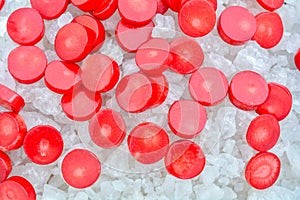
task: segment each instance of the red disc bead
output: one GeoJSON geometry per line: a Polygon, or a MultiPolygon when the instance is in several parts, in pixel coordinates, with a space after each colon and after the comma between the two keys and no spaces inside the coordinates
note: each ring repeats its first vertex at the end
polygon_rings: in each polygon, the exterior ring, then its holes
{"type": "Polygon", "coordinates": [[[157,9],[156,13],[162,14],[166,13],[169,7],[168,6],[164,1],[165,0],[157,0],[157,9]]]}
{"type": "MultiPolygon", "coordinates": [[[[217,9],[217,4],[218,6],[217,0],[205,0],[214,8],[215,12],[217,9]]],[[[180,11],[180,8],[187,2],[191,0],[181,0],[180,2],[179,9],[180,11]]]]}
{"type": "Polygon", "coordinates": [[[140,73],[133,73],[122,78],[118,84],[115,93],[117,102],[122,109],[128,112],[134,113],[139,112],[141,112],[149,108],[151,105],[152,96],[153,92],[151,82],[148,78],[148,77],[140,73]]]}
{"type": "Polygon", "coordinates": [[[95,43],[95,33],[91,30],[78,23],[69,23],[62,27],[57,33],[55,40],[55,45],[54,43],[55,50],[58,56],[63,60],[71,62],[77,62],[82,60],[89,54],[93,47],[94,41],[95,43]]]}
{"type": "Polygon", "coordinates": [[[174,71],[180,74],[189,74],[195,72],[202,64],[204,60],[204,55],[203,51],[201,47],[195,40],[185,37],[179,37],[172,41],[170,45],[170,56],[168,62],[169,68],[174,71]]]}
{"type": "Polygon", "coordinates": [[[265,189],[272,186],[276,181],[277,180],[280,173],[281,164],[279,159],[275,154],[268,152],[260,152],[253,157],[251,158],[246,167],[245,172],[245,176],[248,183],[253,187],[257,189],[265,189]]]}
{"type": "Polygon", "coordinates": [[[132,25],[139,26],[145,25],[149,23],[152,19],[156,13],[157,9],[157,0],[134,0],[136,1],[128,0],[118,0],[118,10],[120,14],[120,15],[124,21],[125,22],[132,25]]]}
{"type": "Polygon", "coordinates": [[[112,16],[117,9],[118,5],[118,0],[103,0],[99,1],[96,7],[93,11],[90,12],[93,16],[101,20],[105,20],[112,16]]]}
{"type": "Polygon", "coordinates": [[[81,74],[82,84],[89,90],[95,92],[105,92],[112,89],[116,84],[119,79],[119,75],[120,75],[118,64],[111,58],[103,54],[94,54],[85,59],[84,61],[81,68],[81,74]]]}
{"type": "Polygon", "coordinates": [[[207,106],[211,106],[215,105],[219,103],[226,97],[228,90],[228,82],[226,77],[223,72],[217,69],[209,67],[204,67],[206,68],[200,68],[198,71],[194,72],[190,78],[189,83],[189,91],[194,100],[198,101],[201,104],[207,106]]]}
{"type": "Polygon", "coordinates": [[[13,77],[15,79],[19,82],[25,84],[30,84],[38,81],[44,76],[44,72],[46,68],[47,64],[47,59],[45,53],[39,48],[35,46],[20,46],[12,50],[8,56],[8,69],[10,73],[13,77]]]}
{"type": "Polygon", "coordinates": [[[280,8],[284,4],[284,0],[257,0],[258,3],[265,9],[271,11],[273,11],[280,8]]]}
{"type": "Polygon", "coordinates": [[[23,98],[18,94],[14,91],[4,85],[0,84],[0,106],[4,107],[4,108],[8,109],[17,113],[25,106],[25,102],[23,98]]]}
{"type": "Polygon", "coordinates": [[[98,2],[98,0],[71,0],[71,3],[78,8],[83,11],[86,12],[94,10],[97,6],[98,2]]]}
{"type": "Polygon", "coordinates": [[[23,142],[27,129],[26,125],[22,117],[19,115],[15,113],[11,112],[2,112],[4,113],[0,113],[0,139],[1,137],[0,144],[0,151],[7,151],[20,148],[23,144],[23,142]]]}
{"type": "Polygon", "coordinates": [[[151,34],[154,26],[154,24],[152,21],[148,24],[144,26],[130,26],[126,24],[121,20],[117,25],[115,33],[116,35],[116,39],[121,48],[129,52],[136,52],[139,46],[151,38],[151,34]]]}
{"type": "Polygon", "coordinates": [[[153,123],[148,122],[144,122],[136,126],[131,132],[128,137],[128,147],[131,154],[136,160],[144,164],[152,164],[157,162],[161,160],[166,154],[167,150],[169,146],[169,137],[166,131],[161,127],[153,123]]]}
{"type": "Polygon", "coordinates": [[[63,177],[66,182],[71,186],[75,188],[81,189],[86,188],[90,186],[96,182],[100,175],[101,169],[101,164],[97,157],[91,152],[87,150],[81,149],[75,149],[68,153],[63,159],[61,168],[63,177]]]}
{"type": "Polygon", "coordinates": [[[32,185],[29,181],[22,177],[18,176],[12,176],[0,184],[0,199],[3,200],[36,200],[36,193],[33,186],[32,185]]]}
{"type": "Polygon", "coordinates": [[[5,3],[5,0],[0,0],[0,11],[2,9],[5,3]]]}
{"type": "Polygon", "coordinates": [[[148,77],[151,83],[152,87],[152,96],[150,101],[149,101],[151,106],[149,107],[152,108],[157,107],[163,103],[167,97],[169,89],[169,84],[167,79],[162,73],[161,75],[148,77]]]}
{"type": "Polygon", "coordinates": [[[31,161],[37,164],[44,165],[46,165],[52,163],[57,160],[60,156],[63,150],[63,145],[64,145],[62,137],[59,131],[54,128],[54,127],[46,125],[38,125],[40,126],[36,126],[29,130],[25,137],[23,146],[26,154],[31,161]]]}
{"type": "Polygon", "coordinates": [[[178,16],[178,22],[181,29],[184,33],[192,37],[201,37],[206,35],[211,32],[215,25],[216,21],[216,14],[214,8],[205,0],[191,0],[187,2],[180,8],[178,16]]]}
{"type": "Polygon", "coordinates": [[[142,44],[138,49],[136,53],[136,58],[135,56],[136,63],[140,70],[146,74],[153,75],[158,75],[165,71],[168,68],[167,63],[169,55],[170,47],[169,43],[167,40],[160,38],[153,38],[142,44]]]}
{"type": "Polygon", "coordinates": [[[168,114],[168,122],[169,126],[173,132],[175,134],[180,137],[188,139],[190,139],[195,137],[201,133],[205,126],[207,118],[207,114],[205,109],[202,105],[197,102],[190,100],[178,100],[173,103],[170,108],[168,114]]]}
{"type": "Polygon", "coordinates": [[[75,17],[72,21],[72,22],[76,22],[88,28],[94,32],[96,38],[93,44],[93,51],[98,51],[103,44],[105,39],[105,30],[103,24],[99,20],[92,16],[88,15],[84,14],[86,15],[82,15],[75,17]]]}
{"type": "Polygon", "coordinates": [[[69,1],[67,0],[58,0],[54,1],[42,0],[30,0],[30,1],[32,8],[36,9],[44,19],[49,20],[55,19],[59,17],[66,11],[69,1]]]}
{"type": "Polygon", "coordinates": [[[257,26],[256,24],[256,20],[252,13],[247,9],[243,7],[239,6],[232,6],[227,8],[221,13],[221,14],[218,20],[218,32],[221,38],[226,42],[232,45],[241,45],[250,40],[254,35],[256,31],[257,26]]]}
{"type": "Polygon", "coordinates": [[[77,64],[61,61],[57,61],[57,60],[49,63],[45,71],[45,73],[44,80],[47,87],[54,92],[61,94],[67,94],[72,92],[74,88],[78,86],[81,82],[80,75],[80,68],[77,64]]]}
{"type": "Polygon", "coordinates": [[[259,106],[258,107],[256,111],[259,114],[270,114],[276,117],[277,120],[280,121],[284,119],[289,113],[291,111],[292,105],[292,96],[289,90],[289,89],[282,85],[275,83],[270,83],[268,84],[269,90],[269,94],[265,102],[259,106]]]}
{"type": "Polygon", "coordinates": [[[204,154],[200,146],[193,142],[188,140],[178,140],[171,144],[165,157],[164,160],[165,165],[168,172],[174,176],[181,179],[189,179],[193,178],[197,176],[202,172],[204,168],[206,163],[206,159],[204,154]]]}
{"type": "Polygon", "coordinates": [[[257,73],[252,71],[241,71],[234,76],[231,81],[229,89],[229,97],[231,102],[238,108],[244,110],[255,110],[257,107],[265,102],[268,96],[269,92],[268,84],[267,83],[263,77],[257,73]]]}
{"type": "Polygon", "coordinates": [[[300,72],[300,48],[296,54],[295,53],[294,59],[295,65],[300,72]]]}
{"type": "Polygon", "coordinates": [[[254,18],[256,18],[257,28],[255,33],[252,39],[256,41],[261,47],[266,48],[272,48],[277,45],[280,41],[283,35],[283,23],[280,16],[277,13],[273,12],[264,12],[259,14],[254,18]]]}
{"type": "Polygon", "coordinates": [[[91,139],[94,143],[100,147],[105,148],[113,148],[119,146],[123,141],[125,137],[126,133],[126,125],[121,114],[113,110],[109,109],[99,111],[90,121],[89,124],[89,132],[91,139]]]}
{"type": "Polygon", "coordinates": [[[44,22],[41,16],[38,11],[32,8],[22,8],[15,10],[9,17],[7,23],[7,30],[8,34],[13,41],[21,45],[33,45],[40,41],[44,35],[45,29],[44,22]]]}
{"type": "Polygon", "coordinates": [[[61,102],[62,108],[66,115],[71,119],[79,121],[86,121],[90,119],[100,110],[102,102],[102,99],[100,94],[89,91],[82,87],[80,87],[73,90],[73,93],[63,95],[61,102]]]}
{"type": "Polygon", "coordinates": [[[12,163],[10,157],[6,154],[4,152],[0,151],[0,183],[7,179],[7,178],[11,172],[12,170],[12,163]]]}

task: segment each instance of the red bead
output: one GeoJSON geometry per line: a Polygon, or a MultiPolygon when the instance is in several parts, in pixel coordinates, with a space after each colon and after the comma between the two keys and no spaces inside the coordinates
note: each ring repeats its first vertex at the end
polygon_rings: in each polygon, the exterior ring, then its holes
{"type": "Polygon", "coordinates": [[[163,14],[167,12],[165,11],[167,11],[169,7],[168,6],[164,1],[165,0],[157,0],[157,9],[156,13],[163,14]]]}
{"type": "Polygon", "coordinates": [[[30,1],[32,8],[36,9],[44,19],[49,20],[55,19],[59,17],[66,11],[69,1],[67,0],[58,0],[54,1],[42,0],[30,0],[30,1]]]}
{"type": "Polygon", "coordinates": [[[80,68],[77,64],[61,61],[53,61],[48,64],[48,65],[45,71],[45,73],[44,80],[47,87],[54,92],[61,94],[67,94],[72,92],[74,87],[76,87],[81,83],[80,72],[80,68]]]}
{"type": "Polygon", "coordinates": [[[0,113],[0,139],[1,137],[0,144],[0,151],[7,151],[20,148],[23,144],[23,142],[25,135],[27,131],[26,125],[22,117],[19,115],[15,113],[11,112],[2,112],[4,113],[0,113]]]}
{"type": "Polygon", "coordinates": [[[151,82],[146,76],[140,73],[133,73],[122,78],[118,84],[115,93],[117,102],[122,109],[128,112],[134,113],[141,112],[149,108],[151,105],[152,96],[153,92],[151,82]]]}
{"type": "Polygon", "coordinates": [[[36,126],[29,130],[25,137],[24,142],[24,150],[30,160],[36,164],[45,165],[52,163],[57,160],[60,156],[63,150],[63,145],[64,145],[62,137],[59,131],[52,127],[53,126],[43,125],[38,125],[40,126],[36,126]]]}
{"type": "Polygon", "coordinates": [[[91,30],[95,33],[95,38],[96,38],[93,44],[93,50],[91,51],[96,51],[100,49],[100,48],[103,44],[105,39],[105,30],[103,24],[97,19],[96,18],[89,15],[82,15],[75,17],[72,21],[72,22],[76,22],[82,25],[91,30]]]}
{"type": "Polygon", "coordinates": [[[199,175],[203,170],[205,166],[206,160],[205,156],[200,146],[193,142],[188,140],[178,140],[171,144],[165,157],[164,160],[167,171],[174,176],[181,179],[190,179],[195,177],[199,175]]]}
{"type": "Polygon", "coordinates": [[[117,9],[118,5],[118,0],[102,0],[98,2],[98,4],[94,10],[92,11],[91,12],[92,15],[101,20],[105,20],[112,16],[117,9]]]}
{"type": "Polygon", "coordinates": [[[271,11],[273,11],[280,8],[284,4],[284,0],[257,0],[258,3],[265,9],[271,11]]]}
{"type": "Polygon", "coordinates": [[[105,92],[110,90],[115,86],[119,79],[120,74],[118,65],[114,60],[107,56],[103,54],[94,54],[90,56],[83,62],[81,69],[81,74],[82,84],[89,90],[95,92],[105,92]]]}
{"type": "Polygon", "coordinates": [[[139,27],[135,26],[130,26],[126,24],[121,20],[118,24],[115,31],[116,37],[116,39],[120,47],[126,51],[131,52],[133,52],[137,51],[138,47],[145,42],[151,38],[151,34],[154,26],[154,24],[152,21],[148,24],[144,26],[139,27]]]}
{"type": "MultiPolygon", "coordinates": [[[[205,0],[214,8],[215,12],[217,9],[217,4],[218,6],[217,0],[205,0]]],[[[187,2],[191,0],[181,0],[180,2],[179,9],[180,11],[180,8],[187,2]]]]}
{"type": "Polygon", "coordinates": [[[18,176],[12,176],[0,184],[0,199],[3,200],[36,200],[36,193],[32,185],[29,181],[22,177],[18,176]]]}
{"type": "Polygon", "coordinates": [[[169,8],[175,12],[178,12],[180,8],[181,0],[164,0],[168,2],[168,6],[171,7],[169,8]]]}
{"type": "Polygon", "coordinates": [[[10,157],[6,154],[4,152],[0,151],[0,183],[4,181],[8,177],[12,170],[12,163],[10,157]]]}
{"type": "Polygon", "coordinates": [[[229,96],[231,103],[237,107],[237,108],[250,111],[251,110],[255,110],[257,107],[265,102],[268,96],[269,90],[268,85],[264,78],[259,74],[255,72],[251,71],[241,71],[234,76],[231,81],[229,89],[229,96]]]}
{"type": "Polygon", "coordinates": [[[157,0],[138,0],[134,1],[130,0],[118,0],[118,10],[123,21],[129,24],[139,26],[145,25],[151,22],[152,19],[156,13],[157,9],[157,0]]]}
{"type": "Polygon", "coordinates": [[[257,189],[265,189],[273,185],[276,181],[277,180],[280,173],[281,164],[279,159],[275,154],[268,152],[260,152],[253,157],[251,158],[246,167],[245,172],[245,176],[248,183],[253,187],[257,189]]]}
{"type": "Polygon", "coordinates": [[[259,14],[254,18],[256,18],[257,28],[255,33],[252,39],[256,41],[261,47],[266,48],[272,48],[277,45],[280,41],[283,35],[283,23],[280,16],[276,13],[274,12],[264,12],[259,14]]]}
{"type": "Polygon", "coordinates": [[[100,110],[102,102],[102,99],[100,94],[91,92],[86,89],[82,87],[81,87],[74,89],[74,90],[72,94],[66,94],[62,96],[61,102],[62,108],[66,115],[71,119],[78,121],[86,121],[90,119],[100,110]]]}
{"type": "Polygon", "coordinates": [[[96,182],[100,175],[101,169],[101,164],[97,157],[91,152],[87,150],[81,149],[75,149],[68,153],[63,159],[61,168],[63,177],[66,182],[71,186],[75,188],[81,189],[86,188],[90,186],[96,182]]]}
{"type": "Polygon", "coordinates": [[[77,62],[82,60],[89,54],[93,47],[94,42],[96,37],[95,33],[91,30],[86,28],[82,25],[78,23],[69,23],[62,27],[57,33],[55,40],[55,45],[54,43],[55,50],[58,56],[63,60],[71,62],[77,62]]]}
{"type": "Polygon", "coordinates": [[[232,45],[241,45],[250,40],[254,35],[256,31],[257,26],[256,24],[256,20],[252,13],[247,9],[243,7],[239,6],[232,6],[227,8],[221,13],[221,14],[218,21],[218,32],[221,38],[226,42],[232,45]]]}
{"type": "Polygon", "coordinates": [[[97,6],[98,2],[98,0],[71,0],[71,3],[78,8],[83,11],[86,12],[94,10],[97,6]]]}
{"type": "Polygon", "coordinates": [[[149,122],[145,122],[138,125],[132,130],[128,137],[128,147],[131,154],[135,159],[141,163],[146,164],[152,164],[157,162],[161,160],[165,156],[169,146],[169,138],[167,133],[164,129],[157,125],[149,122]]]}
{"type": "Polygon", "coordinates": [[[149,101],[151,106],[149,107],[152,108],[157,107],[163,103],[167,97],[169,89],[169,86],[167,78],[162,74],[160,76],[156,76],[148,77],[151,83],[152,87],[152,96],[150,101],[149,101]]]}
{"type": "Polygon", "coordinates": [[[228,82],[226,77],[223,73],[223,72],[217,69],[209,67],[204,67],[206,68],[200,68],[198,71],[194,72],[190,78],[189,83],[189,91],[194,100],[198,101],[201,104],[207,106],[211,106],[215,105],[219,103],[226,97],[228,90],[228,82]]]}
{"type": "Polygon", "coordinates": [[[202,64],[204,60],[204,55],[201,47],[195,40],[185,37],[179,37],[172,41],[170,45],[170,55],[168,63],[170,69],[180,74],[189,74],[195,72],[202,64]]]}
{"type": "Polygon", "coordinates": [[[195,137],[200,134],[203,129],[205,126],[207,118],[207,114],[205,109],[202,105],[197,102],[190,100],[178,100],[173,103],[170,108],[168,114],[168,123],[172,131],[178,136],[183,138],[190,139],[195,137]]]}
{"type": "Polygon", "coordinates": [[[268,114],[264,114],[259,116],[252,120],[248,128],[246,136],[247,141],[250,146],[256,150],[262,152],[267,151],[274,147],[278,140],[280,135],[280,126],[277,120],[274,116],[268,114]]]}
{"type": "Polygon", "coordinates": [[[11,51],[8,57],[8,69],[10,73],[13,77],[15,79],[19,82],[25,84],[30,84],[36,82],[42,78],[47,65],[47,59],[45,53],[39,48],[35,46],[19,46],[11,51]]]}
{"type": "Polygon", "coordinates": [[[5,108],[15,112],[18,113],[25,105],[24,99],[18,94],[14,91],[7,87],[1,84],[0,85],[0,106],[4,107],[5,108]]]}
{"type": "Polygon", "coordinates": [[[7,30],[8,34],[13,41],[19,44],[24,45],[33,45],[40,41],[44,35],[45,30],[44,23],[44,22],[42,18],[38,11],[32,8],[22,8],[15,10],[9,17],[7,23],[7,30]]]}
{"type": "Polygon", "coordinates": [[[282,85],[275,83],[270,83],[268,84],[269,90],[269,94],[265,102],[259,106],[258,107],[256,111],[259,114],[270,114],[276,117],[277,120],[280,121],[284,119],[289,113],[291,111],[292,105],[292,96],[289,90],[289,89],[282,85]]]}
{"type": "Polygon", "coordinates": [[[201,37],[206,35],[211,32],[215,25],[216,21],[216,14],[214,8],[205,0],[191,0],[183,4],[183,5],[180,9],[178,16],[178,22],[181,29],[184,33],[192,37],[201,37]]]}
{"type": "Polygon", "coordinates": [[[165,71],[168,68],[167,63],[169,55],[170,47],[169,43],[167,40],[160,38],[153,38],[142,44],[138,49],[136,53],[136,58],[135,56],[136,63],[140,70],[146,74],[153,75],[158,75],[165,71]]]}
{"type": "Polygon", "coordinates": [[[295,53],[294,59],[295,65],[300,72],[300,48],[296,54],[295,53]]]}
{"type": "Polygon", "coordinates": [[[5,3],[5,0],[0,0],[0,11],[2,9],[5,3]]]}

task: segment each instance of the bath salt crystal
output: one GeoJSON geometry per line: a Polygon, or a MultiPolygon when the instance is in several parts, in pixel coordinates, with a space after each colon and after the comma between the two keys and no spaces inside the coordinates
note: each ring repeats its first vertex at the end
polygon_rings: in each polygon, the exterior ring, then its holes
{"type": "Polygon", "coordinates": [[[175,185],[175,191],[174,196],[175,194],[175,200],[181,200],[185,198],[188,199],[190,199],[190,195],[191,195],[193,191],[193,187],[191,186],[193,186],[191,180],[178,180],[175,185]]]}
{"type": "Polygon", "coordinates": [[[4,36],[7,31],[6,30],[6,26],[8,17],[4,17],[0,16],[0,37],[4,37],[4,36]]]}
{"type": "Polygon", "coordinates": [[[217,126],[222,134],[222,138],[227,139],[225,138],[229,138],[235,135],[236,131],[235,116],[236,118],[237,109],[236,109],[232,107],[223,107],[218,110],[215,120],[217,123],[218,121],[217,126]]]}
{"type": "Polygon", "coordinates": [[[181,99],[179,98],[183,95],[184,91],[184,88],[185,86],[179,83],[180,84],[170,83],[169,84],[169,91],[168,93],[166,101],[165,99],[166,104],[171,104],[175,101],[181,99]]]}
{"type": "Polygon", "coordinates": [[[88,200],[89,196],[84,192],[80,192],[78,193],[77,193],[74,199],[75,200],[88,200]]]}
{"type": "Polygon", "coordinates": [[[165,196],[166,195],[161,195],[159,196],[154,194],[150,194],[148,195],[143,199],[146,200],[159,200],[157,199],[162,200],[168,200],[170,199],[165,196]]]}
{"type": "Polygon", "coordinates": [[[122,77],[124,77],[125,76],[139,71],[138,65],[137,67],[134,57],[133,59],[127,59],[122,63],[121,67],[122,77]]]}
{"type": "Polygon", "coordinates": [[[127,186],[127,184],[122,180],[116,180],[112,182],[112,184],[114,188],[114,190],[119,191],[120,192],[125,191],[125,190],[127,186]]]}
{"type": "Polygon", "coordinates": [[[250,189],[248,193],[248,197],[247,200],[259,200],[263,199],[272,200],[278,199],[293,200],[295,199],[293,192],[285,188],[278,186],[274,185],[267,190],[260,190],[250,189]]]}
{"type": "Polygon", "coordinates": [[[238,145],[238,149],[241,154],[242,159],[246,162],[249,161],[252,156],[254,156],[254,152],[255,153],[253,149],[247,144],[240,144],[242,145],[238,145]]]}
{"type": "Polygon", "coordinates": [[[16,84],[15,80],[12,77],[9,73],[5,66],[6,65],[5,63],[0,61],[0,83],[13,90],[15,90],[16,84]]]}
{"type": "Polygon", "coordinates": [[[202,173],[201,174],[202,179],[204,184],[207,185],[205,184],[210,184],[214,182],[220,174],[219,172],[219,168],[215,166],[207,165],[206,165],[202,173]]]}
{"type": "Polygon", "coordinates": [[[59,188],[65,185],[66,184],[63,179],[62,179],[60,174],[56,175],[55,176],[52,172],[52,175],[48,182],[48,184],[49,184],[54,187],[57,188],[59,188]]]}
{"type": "Polygon", "coordinates": [[[119,65],[121,65],[123,60],[123,52],[121,48],[116,41],[112,38],[107,38],[104,43],[100,50],[101,53],[106,55],[110,57],[116,61],[119,65]]]}
{"type": "Polygon", "coordinates": [[[67,200],[67,196],[69,196],[65,192],[59,189],[58,188],[48,184],[45,184],[44,187],[42,200],[67,200]]]}
{"type": "Polygon", "coordinates": [[[210,66],[216,68],[220,70],[224,73],[226,77],[230,77],[231,76],[237,71],[235,66],[233,65],[232,61],[231,61],[223,56],[220,55],[216,53],[210,53],[209,52],[208,57],[205,58],[205,66],[210,66]]]}
{"type": "Polygon", "coordinates": [[[176,178],[168,174],[167,174],[165,178],[165,180],[162,186],[162,190],[164,191],[163,194],[165,194],[169,199],[173,199],[175,198],[174,193],[175,188],[176,178]]]}
{"type": "Polygon", "coordinates": [[[59,59],[55,51],[53,50],[48,50],[48,49],[44,51],[45,54],[47,58],[49,64],[51,61],[58,60],[59,60],[59,59]]]}
{"type": "Polygon", "coordinates": [[[50,118],[43,115],[37,112],[33,112],[21,111],[20,114],[22,116],[26,123],[27,127],[28,130],[35,126],[42,124],[46,125],[50,125],[59,130],[61,129],[60,125],[54,121],[50,118]]]}
{"type": "Polygon", "coordinates": [[[197,200],[205,200],[209,199],[220,200],[224,198],[224,192],[221,188],[214,184],[205,184],[203,185],[197,185],[193,187],[194,191],[195,191],[197,200]]]}
{"type": "Polygon", "coordinates": [[[57,23],[46,23],[46,30],[48,31],[45,31],[45,35],[47,39],[50,43],[50,44],[54,45],[55,38],[57,33],[60,28],[57,22],[58,21],[54,21],[57,23]]]}
{"type": "Polygon", "coordinates": [[[292,144],[286,149],[286,154],[289,162],[293,170],[293,171],[297,172],[297,175],[300,176],[299,170],[300,172],[300,167],[298,163],[300,162],[300,145],[296,143],[292,144]]]}
{"type": "Polygon", "coordinates": [[[169,83],[176,83],[181,82],[184,76],[181,74],[179,74],[169,70],[168,70],[163,73],[166,77],[169,83]]]}
{"type": "Polygon", "coordinates": [[[60,16],[57,20],[57,23],[60,28],[69,23],[73,20],[73,17],[71,13],[70,12],[66,12],[60,16]]]}
{"type": "Polygon", "coordinates": [[[155,26],[153,30],[152,31],[152,37],[168,38],[174,38],[176,34],[175,27],[175,22],[173,17],[168,15],[166,15],[156,14],[154,21],[155,22],[155,26]]]}
{"type": "Polygon", "coordinates": [[[235,145],[235,140],[229,139],[227,140],[226,140],[224,145],[223,148],[223,152],[230,154],[232,154],[233,149],[235,145]]]}
{"type": "Polygon", "coordinates": [[[119,21],[120,20],[120,16],[118,12],[115,12],[111,17],[106,20],[102,21],[103,24],[107,32],[108,31],[112,31],[114,33],[116,26],[116,25],[119,21]]]}
{"type": "Polygon", "coordinates": [[[222,187],[222,188],[224,192],[224,196],[223,200],[230,200],[235,199],[237,198],[237,194],[231,189],[233,188],[227,187],[222,187]]]}
{"type": "Polygon", "coordinates": [[[231,179],[224,177],[220,177],[222,178],[218,179],[218,183],[220,183],[220,185],[229,185],[231,181],[229,180],[231,179]]]}

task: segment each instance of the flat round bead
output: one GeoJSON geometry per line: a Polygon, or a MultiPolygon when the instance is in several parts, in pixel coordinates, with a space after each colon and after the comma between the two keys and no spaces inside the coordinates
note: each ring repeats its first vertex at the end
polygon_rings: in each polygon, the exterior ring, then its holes
{"type": "Polygon", "coordinates": [[[17,113],[25,106],[25,102],[23,98],[18,94],[14,91],[4,85],[0,84],[0,106],[1,106],[9,110],[13,111],[17,113]]]}
{"type": "Polygon", "coordinates": [[[7,179],[7,178],[11,172],[12,170],[12,162],[9,156],[5,153],[1,151],[0,152],[0,183],[7,179]]]}
{"type": "Polygon", "coordinates": [[[69,1],[67,0],[58,0],[54,1],[44,0],[30,0],[30,1],[32,8],[36,9],[44,19],[49,20],[55,19],[59,17],[66,11],[69,1]]]}

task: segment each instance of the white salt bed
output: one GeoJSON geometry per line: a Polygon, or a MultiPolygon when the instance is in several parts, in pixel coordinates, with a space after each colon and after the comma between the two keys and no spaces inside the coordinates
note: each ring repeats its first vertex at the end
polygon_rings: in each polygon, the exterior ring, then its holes
{"type": "MultiPolygon", "coordinates": [[[[60,95],[55,94],[46,88],[43,80],[31,85],[18,84],[10,75],[7,69],[7,57],[10,51],[18,46],[8,36],[6,29],[6,22],[10,13],[21,7],[30,7],[29,0],[7,0],[0,14],[0,82],[22,94],[27,104],[19,114],[24,118],[29,129],[37,125],[51,125],[61,131],[64,142],[64,155],[75,147],[86,148],[94,152],[102,162],[102,171],[99,180],[89,188],[80,190],[67,185],[61,176],[60,165],[62,158],[49,166],[41,166],[34,164],[26,157],[23,148],[9,152],[13,165],[12,175],[24,176],[33,184],[36,190],[38,200],[97,200],[102,199],[121,200],[180,200],[184,199],[201,200],[227,200],[236,199],[259,200],[300,200],[300,73],[296,68],[293,62],[294,53],[300,48],[300,5],[298,0],[285,0],[286,4],[277,11],[281,16],[286,30],[281,41],[276,47],[268,50],[260,48],[255,42],[251,41],[241,46],[232,46],[223,42],[217,34],[216,28],[207,36],[196,39],[203,48],[205,58],[203,66],[214,67],[223,71],[230,81],[234,74],[242,70],[252,70],[261,73],[266,80],[283,84],[289,88],[293,96],[293,109],[287,118],[280,122],[281,130],[280,138],[277,144],[271,151],[278,155],[282,163],[280,176],[275,185],[265,190],[257,190],[249,186],[244,177],[245,166],[249,160],[256,152],[247,144],[245,136],[247,128],[251,120],[258,115],[254,112],[247,112],[236,109],[227,98],[219,105],[207,108],[208,120],[203,132],[193,141],[201,145],[206,155],[206,165],[201,175],[190,180],[179,180],[166,172],[163,160],[153,165],[143,165],[135,161],[128,151],[126,138],[118,149],[103,150],[92,143],[88,133],[88,122],[74,122],[66,117],[60,106],[60,95]]],[[[160,106],[138,114],[130,114],[123,111],[118,105],[114,96],[115,88],[103,95],[103,108],[111,108],[121,113],[127,124],[127,134],[139,123],[149,121],[156,123],[164,127],[170,134],[170,140],[174,141],[180,138],[171,133],[167,123],[167,117],[168,107],[177,99],[191,99],[187,86],[189,75],[185,76],[177,74],[171,71],[165,71],[165,75],[169,82],[169,91],[166,101],[160,106]]],[[[134,58],[134,54],[126,54],[117,44],[113,36],[115,27],[120,17],[117,12],[111,18],[103,22],[107,32],[107,37],[103,46],[98,52],[104,53],[116,60],[120,66],[121,77],[138,71],[134,58]]],[[[53,47],[55,36],[59,28],[70,22],[72,18],[84,13],[70,4],[66,12],[57,19],[51,21],[45,20],[46,31],[44,39],[36,45],[43,49],[49,61],[58,59],[53,47]]],[[[162,37],[171,40],[175,37],[184,35],[179,31],[176,13],[169,11],[164,15],[157,14],[153,20],[156,26],[152,33],[152,37],[162,37]]],[[[264,11],[255,1],[241,0],[218,0],[217,16],[228,6],[235,5],[247,6],[255,14],[264,11]]],[[[1,112],[6,110],[0,107],[1,112]]]]}

